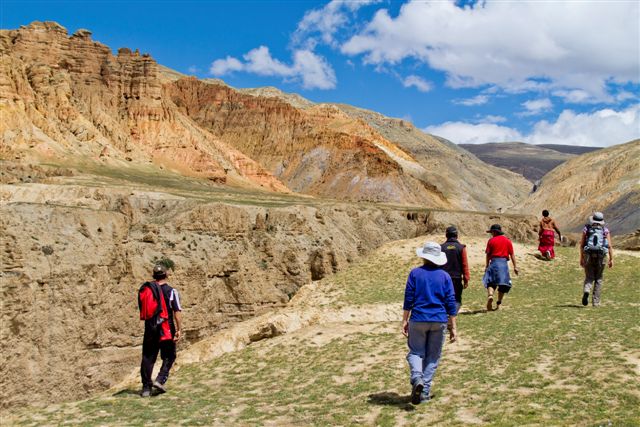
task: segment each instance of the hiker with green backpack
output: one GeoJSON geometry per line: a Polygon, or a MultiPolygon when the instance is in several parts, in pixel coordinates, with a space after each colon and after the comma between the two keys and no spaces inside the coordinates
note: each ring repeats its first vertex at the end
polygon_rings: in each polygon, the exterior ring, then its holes
{"type": "Polygon", "coordinates": [[[583,289],[582,305],[587,306],[589,301],[589,296],[592,291],[592,303],[593,307],[598,307],[600,303],[601,290],[603,282],[603,274],[607,257],[609,269],[613,267],[613,255],[611,238],[609,230],[605,225],[603,213],[595,211],[583,229],[580,245],[580,265],[585,269],[585,277],[583,289]]]}

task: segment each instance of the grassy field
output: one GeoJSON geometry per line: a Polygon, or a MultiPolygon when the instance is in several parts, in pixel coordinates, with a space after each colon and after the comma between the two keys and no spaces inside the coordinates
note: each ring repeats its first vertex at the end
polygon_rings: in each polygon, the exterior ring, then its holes
{"type": "Polygon", "coordinates": [[[473,268],[472,286],[465,291],[459,322],[460,342],[446,345],[433,385],[434,400],[417,406],[410,405],[405,340],[400,333],[400,321],[374,321],[366,316],[357,316],[358,309],[397,306],[400,320],[404,282],[409,269],[417,264],[411,249],[419,240],[389,244],[351,268],[324,280],[320,288],[329,296],[328,310],[354,310],[353,321],[316,324],[291,333],[259,342],[203,364],[184,366],[170,378],[168,394],[140,399],[137,386],[113,391],[84,401],[13,413],[3,421],[9,424],[30,425],[48,424],[117,425],[177,424],[192,425],[459,425],[480,424],[504,426],[539,425],[623,426],[640,425],[640,258],[620,255],[614,268],[606,271],[601,308],[584,307],[580,304],[582,272],[577,265],[575,248],[559,248],[557,260],[549,263],[535,258],[532,246],[520,255],[521,274],[499,312],[484,312],[485,292],[480,283],[480,265],[473,268]]]}

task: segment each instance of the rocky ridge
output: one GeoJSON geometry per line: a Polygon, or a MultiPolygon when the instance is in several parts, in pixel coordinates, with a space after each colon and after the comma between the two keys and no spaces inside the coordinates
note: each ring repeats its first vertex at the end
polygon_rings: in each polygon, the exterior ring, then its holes
{"type": "Polygon", "coordinates": [[[576,156],[576,154],[566,153],[535,145],[518,142],[502,142],[498,143],[474,144],[461,144],[460,147],[472,153],[483,161],[498,167],[510,170],[523,176],[533,183],[539,180],[547,173],[559,165],[576,156]]]}

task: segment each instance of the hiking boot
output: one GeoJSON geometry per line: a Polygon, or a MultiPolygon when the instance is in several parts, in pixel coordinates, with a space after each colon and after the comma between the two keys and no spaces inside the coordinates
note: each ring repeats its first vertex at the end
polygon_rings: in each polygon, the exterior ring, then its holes
{"type": "Polygon", "coordinates": [[[498,300],[497,302],[496,300],[496,305],[495,310],[497,311],[500,307],[500,306],[502,303],[502,301],[498,300]]]}
{"type": "Polygon", "coordinates": [[[545,257],[547,260],[551,260],[551,254],[549,250],[546,250],[545,253],[545,257]]]}
{"type": "Polygon", "coordinates": [[[423,391],[420,395],[421,404],[422,402],[426,402],[430,400],[431,400],[431,396],[425,391],[423,391]]]}
{"type": "Polygon", "coordinates": [[[587,306],[588,304],[589,296],[589,292],[584,292],[583,295],[582,300],[582,304],[583,306],[587,306]]]}
{"type": "Polygon", "coordinates": [[[146,387],[144,388],[143,388],[140,395],[142,396],[140,397],[150,397],[151,395],[151,389],[146,387]]]}
{"type": "Polygon", "coordinates": [[[164,385],[157,380],[155,380],[152,385],[152,386],[158,390],[161,394],[166,392],[166,389],[164,385]]]}
{"type": "Polygon", "coordinates": [[[412,388],[411,399],[411,403],[415,405],[419,404],[421,401],[421,394],[424,388],[424,385],[422,380],[417,380],[415,384],[414,384],[412,388]]]}

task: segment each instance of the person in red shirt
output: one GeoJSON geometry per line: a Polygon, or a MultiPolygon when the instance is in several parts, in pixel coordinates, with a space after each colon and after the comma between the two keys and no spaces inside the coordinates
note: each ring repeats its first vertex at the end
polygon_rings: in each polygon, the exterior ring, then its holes
{"type": "Polygon", "coordinates": [[[498,297],[495,310],[497,310],[502,303],[504,296],[509,292],[512,285],[509,272],[508,260],[511,259],[515,274],[518,275],[518,271],[512,243],[503,233],[500,224],[493,224],[487,232],[492,234],[493,237],[489,239],[486,249],[486,260],[485,273],[483,279],[483,283],[486,288],[488,293],[487,306],[487,311],[493,311],[493,305],[494,293],[497,288],[498,291],[498,297]]]}

